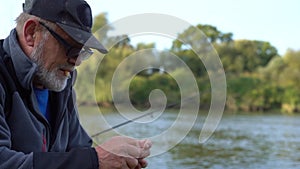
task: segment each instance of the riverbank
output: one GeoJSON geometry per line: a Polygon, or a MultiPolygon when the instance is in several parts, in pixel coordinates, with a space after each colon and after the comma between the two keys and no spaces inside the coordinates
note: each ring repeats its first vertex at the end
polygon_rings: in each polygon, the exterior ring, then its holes
{"type": "MultiPolygon", "coordinates": [[[[283,111],[280,109],[273,109],[262,111],[247,111],[237,110],[225,109],[223,113],[226,114],[263,114],[275,114],[294,115],[299,115],[300,113],[300,112],[291,112],[283,111]]],[[[78,106],[83,107],[94,107],[100,109],[102,113],[116,112],[117,110],[113,104],[113,103],[106,102],[102,102],[102,103],[95,104],[87,103],[82,103],[78,104],[78,106]]],[[[145,106],[137,105],[133,105],[137,110],[141,111],[145,111],[149,109],[150,107],[149,105],[145,106]]],[[[181,109],[180,108],[178,105],[166,110],[172,112],[176,112],[181,109]]],[[[209,106],[204,107],[206,108],[199,108],[199,112],[200,112],[204,113],[209,111],[209,106]]]]}

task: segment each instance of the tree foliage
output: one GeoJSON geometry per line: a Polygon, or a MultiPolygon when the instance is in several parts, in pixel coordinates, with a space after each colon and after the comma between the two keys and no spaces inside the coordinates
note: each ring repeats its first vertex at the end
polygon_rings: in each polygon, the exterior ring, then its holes
{"type": "Polygon", "coordinates": [[[259,67],[263,67],[267,65],[274,57],[278,56],[278,54],[276,48],[272,46],[269,42],[258,41],[242,40],[235,40],[237,41],[233,41],[230,43],[223,43],[215,46],[218,52],[223,64],[224,68],[228,73],[232,73],[237,74],[247,72],[253,72],[259,67]]]}
{"type": "Polygon", "coordinates": [[[127,35],[123,35],[114,37],[109,37],[108,32],[114,28],[107,26],[108,21],[104,12],[95,17],[93,31],[104,43],[113,45],[106,56],[96,52],[92,58],[84,63],[78,70],[79,75],[76,85],[77,95],[80,103],[91,102],[95,94],[97,103],[113,103],[111,92],[111,81],[117,68],[128,56],[143,51],[151,51],[148,57],[138,57],[129,64],[125,65],[129,68],[147,62],[154,67],[140,72],[129,82],[125,79],[132,73],[133,69],[124,69],[124,83],[118,85],[118,91],[123,90],[127,83],[130,83],[129,95],[133,104],[144,106],[149,106],[149,95],[155,89],[160,89],[165,93],[169,102],[177,102],[180,98],[180,89],[174,77],[183,77],[186,75],[177,66],[172,63],[170,53],[176,56],[187,65],[194,75],[201,95],[201,105],[210,105],[211,97],[210,81],[207,68],[203,65],[203,59],[210,59],[211,51],[216,51],[220,59],[225,71],[227,79],[227,94],[226,109],[233,111],[265,111],[273,109],[282,109],[282,111],[291,113],[300,111],[300,87],[298,84],[300,80],[300,51],[288,50],[285,55],[279,56],[276,48],[268,42],[255,40],[233,40],[233,33],[224,32],[211,25],[205,25],[199,24],[194,27],[191,26],[179,34],[169,51],[156,52],[155,47],[155,43],[146,44],[140,43],[135,46],[131,44],[130,39],[127,35]],[[95,84],[95,91],[88,90],[95,84]],[[95,75],[94,80],[90,76],[88,75],[95,75]],[[101,33],[97,33],[100,28],[101,33]]]}

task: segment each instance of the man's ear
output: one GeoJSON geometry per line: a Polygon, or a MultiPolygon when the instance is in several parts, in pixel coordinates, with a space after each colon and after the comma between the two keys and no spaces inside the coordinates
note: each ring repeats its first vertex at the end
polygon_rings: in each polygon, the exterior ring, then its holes
{"type": "Polygon", "coordinates": [[[35,41],[38,25],[38,21],[36,20],[29,20],[25,22],[23,28],[23,34],[24,40],[26,44],[27,47],[34,47],[36,41],[35,41]]]}

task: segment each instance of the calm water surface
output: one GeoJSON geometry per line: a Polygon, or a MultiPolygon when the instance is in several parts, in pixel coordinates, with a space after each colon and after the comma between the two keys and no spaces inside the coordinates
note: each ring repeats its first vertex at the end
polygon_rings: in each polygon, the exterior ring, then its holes
{"type": "MultiPolygon", "coordinates": [[[[148,169],[200,169],[204,168],[217,169],[300,169],[300,115],[291,116],[281,115],[224,115],[217,129],[211,138],[205,144],[199,144],[198,140],[201,129],[206,116],[200,114],[196,122],[191,130],[181,142],[167,152],[148,158],[149,164],[148,169]]],[[[131,123],[119,129],[115,131],[128,136],[139,138],[145,138],[155,136],[169,129],[177,118],[178,113],[174,112],[166,112],[158,117],[148,117],[154,120],[147,123],[131,123]]],[[[98,109],[94,108],[86,108],[82,107],[80,110],[80,121],[86,129],[89,134],[94,134],[107,128],[127,120],[116,113],[100,113],[98,109]]],[[[155,141],[153,147],[154,153],[163,148],[167,144],[174,144],[182,134],[179,126],[178,133],[170,135],[168,140],[155,141]]],[[[103,134],[96,138],[94,138],[95,142],[100,143],[112,136],[117,134],[114,131],[103,134]]],[[[181,125],[189,124],[192,120],[185,120],[181,125]]],[[[186,114],[187,118],[190,115],[186,114]]]]}

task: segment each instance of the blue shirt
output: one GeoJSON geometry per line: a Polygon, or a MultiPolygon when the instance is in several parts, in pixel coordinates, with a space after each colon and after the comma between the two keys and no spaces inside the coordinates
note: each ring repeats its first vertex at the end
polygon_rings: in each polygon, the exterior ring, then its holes
{"type": "Polygon", "coordinates": [[[40,111],[49,122],[48,110],[47,112],[48,100],[49,94],[48,89],[42,89],[34,88],[34,90],[38,104],[40,111]]]}

